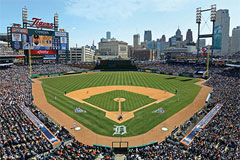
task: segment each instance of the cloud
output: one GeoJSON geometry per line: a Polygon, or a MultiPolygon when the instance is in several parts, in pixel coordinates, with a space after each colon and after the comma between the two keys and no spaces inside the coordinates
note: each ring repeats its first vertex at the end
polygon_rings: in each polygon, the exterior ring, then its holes
{"type": "Polygon", "coordinates": [[[76,27],[72,27],[71,30],[76,30],[76,27]]]}
{"type": "Polygon", "coordinates": [[[188,2],[191,0],[67,0],[65,10],[68,14],[82,17],[93,20],[100,20],[105,19],[103,20],[112,19],[116,20],[119,18],[125,18],[129,17],[133,15],[137,12],[144,12],[149,13],[153,12],[172,11],[176,10],[182,7],[188,2]]]}

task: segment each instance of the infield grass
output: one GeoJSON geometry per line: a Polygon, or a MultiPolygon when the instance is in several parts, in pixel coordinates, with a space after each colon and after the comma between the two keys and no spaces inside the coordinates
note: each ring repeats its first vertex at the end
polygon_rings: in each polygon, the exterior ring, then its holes
{"type": "Polygon", "coordinates": [[[131,111],[141,107],[157,100],[152,99],[147,96],[131,92],[122,90],[116,90],[114,91],[92,96],[89,98],[83,100],[85,101],[95,105],[108,111],[118,111],[119,109],[119,103],[115,101],[114,102],[114,98],[125,98],[125,102],[121,102],[121,111],[131,111]]]}
{"type": "MultiPolygon", "coordinates": [[[[84,74],[80,75],[66,76],[51,78],[41,79],[45,95],[49,103],[79,122],[91,130],[98,134],[109,136],[113,136],[113,132],[114,125],[119,125],[119,124],[105,117],[105,113],[88,105],[80,103],[72,99],[65,96],[63,92],[70,92],[81,89],[99,86],[124,85],[140,86],[159,89],[176,94],[176,91],[178,91],[177,95],[170,98],[157,104],[152,105],[139,111],[135,112],[135,117],[121,124],[127,126],[127,134],[122,136],[133,136],[145,133],[157,125],[182,109],[191,103],[197,95],[201,88],[200,86],[193,84],[200,80],[188,78],[154,74],[150,73],[136,72],[99,72],[101,73],[84,74]],[[165,109],[166,112],[163,114],[151,113],[160,107],[165,109]],[[82,109],[86,110],[86,113],[74,113],[74,109],[79,107],[82,109]],[[54,100],[54,96],[56,96],[57,100],[54,100]]],[[[135,93],[124,91],[124,94],[130,96],[125,98],[130,100],[132,98],[131,102],[127,103],[135,104],[134,108],[138,108],[139,99],[143,98],[142,96],[135,93]]],[[[101,98],[96,95],[87,100],[89,100],[98,106],[102,103],[108,103],[106,102],[99,102],[101,98]]],[[[108,92],[109,100],[111,99],[118,98],[113,96],[120,93],[113,93],[120,91],[112,91],[112,93],[108,92]]],[[[128,105],[123,109],[127,111],[133,110],[132,105],[128,105]]],[[[148,96],[144,101],[152,101],[148,96]]],[[[117,103],[112,100],[112,103],[117,103]]],[[[139,105],[140,108],[143,102],[139,105]]],[[[114,108],[109,110],[115,110],[114,108]]]]}

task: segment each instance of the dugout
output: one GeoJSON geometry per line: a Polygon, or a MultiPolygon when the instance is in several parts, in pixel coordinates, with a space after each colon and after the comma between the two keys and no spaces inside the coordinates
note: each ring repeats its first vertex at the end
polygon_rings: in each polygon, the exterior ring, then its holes
{"type": "Polygon", "coordinates": [[[126,141],[113,141],[112,144],[112,149],[115,154],[126,154],[124,155],[128,154],[128,142],[126,141]]]}

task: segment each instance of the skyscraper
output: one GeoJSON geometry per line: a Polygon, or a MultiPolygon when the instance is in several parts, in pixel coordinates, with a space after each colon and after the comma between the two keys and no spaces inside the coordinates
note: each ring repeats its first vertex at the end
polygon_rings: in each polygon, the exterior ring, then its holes
{"type": "Polygon", "coordinates": [[[144,41],[152,41],[152,34],[150,30],[148,30],[144,32],[144,41]]]}
{"type": "Polygon", "coordinates": [[[166,42],[166,38],[165,35],[162,35],[161,40],[160,38],[160,42],[166,42]]]}
{"type": "Polygon", "coordinates": [[[111,39],[111,33],[112,32],[108,31],[106,33],[106,39],[109,40],[111,39]]]}
{"type": "Polygon", "coordinates": [[[139,34],[135,34],[134,36],[133,34],[133,46],[134,48],[138,48],[140,45],[140,35],[139,34]]]}
{"type": "Polygon", "coordinates": [[[186,43],[188,44],[192,42],[193,40],[192,36],[192,32],[191,29],[188,29],[186,35],[186,43]]]}
{"type": "Polygon", "coordinates": [[[176,36],[176,41],[182,41],[183,39],[183,37],[179,28],[178,28],[176,32],[175,38],[176,36]]]}
{"type": "MultiPolygon", "coordinates": [[[[220,47],[221,51],[221,55],[224,55],[228,54],[229,42],[229,30],[230,20],[229,11],[226,9],[221,9],[217,11],[216,16],[215,27],[221,26],[219,27],[221,30],[221,38],[220,42],[221,48],[220,47]]],[[[215,48],[217,47],[215,46],[214,46],[215,48]]]]}
{"type": "Polygon", "coordinates": [[[234,54],[240,51],[240,26],[235,27],[237,28],[233,28],[232,32],[231,45],[231,53],[234,54]]]}

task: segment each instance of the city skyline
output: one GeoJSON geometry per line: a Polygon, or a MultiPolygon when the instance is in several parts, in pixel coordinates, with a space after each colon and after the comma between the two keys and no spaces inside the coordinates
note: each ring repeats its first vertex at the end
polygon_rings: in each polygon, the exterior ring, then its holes
{"type": "MultiPolygon", "coordinates": [[[[232,4],[223,0],[217,1],[215,0],[210,2],[205,0],[198,2],[193,2],[189,0],[173,0],[165,1],[159,0],[141,1],[143,0],[136,1],[132,0],[118,1],[114,3],[105,0],[99,1],[93,0],[89,1],[79,0],[56,1],[58,0],[46,1],[44,0],[37,4],[30,0],[21,0],[17,1],[11,0],[0,0],[0,33],[6,33],[7,27],[14,23],[22,23],[22,9],[25,5],[28,10],[28,19],[35,17],[42,18],[43,21],[48,22],[53,22],[54,13],[59,13],[59,28],[63,28],[70,33],[70,47],[74,46],[91,45],[93,41],[97,44],[103,36],[104,38],[107,31],[110,31],[112,36],[119,40],[128,42],[128,44],[133,45],[133,34],[140,34],[140,41],[143,41],[145,30],[151,30],[153,40],[160,39],[164,33],[167,40],[174,35],[179,26],[185,41],[187,29],[191,29],[193,33],[193,41],[196,42],[197,36],[197,24],[195,23],[196,11],[196,7],[202,7],[202,9],[210,8],[211,4],[217,4],[217,9],[229,9],[230,21],[229,36],[232,36],[232,29],[240,25],[239,20],[240,19],[237,8],[240,4],[239,0],[231,0],[232,4]]],[[[207,27],[207,24],[201,32],[210,32],[211,24],[210,22],[207,27]]],[[[207,14],[203,14],[203,18],[207,20],[211,13],[207,14]]],[[[201,24],[205,24],[203,20],[201,24]]]]}

